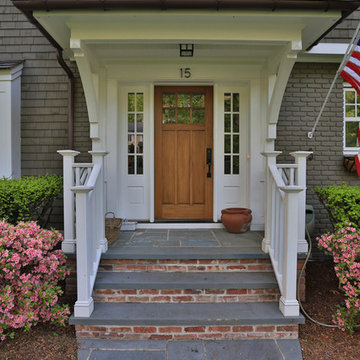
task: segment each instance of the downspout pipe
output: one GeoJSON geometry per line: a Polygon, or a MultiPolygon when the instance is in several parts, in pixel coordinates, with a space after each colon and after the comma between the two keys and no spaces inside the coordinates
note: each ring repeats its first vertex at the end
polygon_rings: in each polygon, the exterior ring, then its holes
{"type": "Polygon", "coordinates": [[[37,27],[40,31],[55,49],[57,53],[57,60],[59,64],[65,72],[67,76],[68,80],[68,113],[67,120],[68,136],[67,143],[68,149],[73,149],[73,135],[74,113],[74,95],[75,91],[74,82],[74,74],[66,63],[63,57],[63,49],[55,40],[45,29],[34,17],[31,11],[23,11],[24,15],[26,16],[30,23],[37,27]]]}

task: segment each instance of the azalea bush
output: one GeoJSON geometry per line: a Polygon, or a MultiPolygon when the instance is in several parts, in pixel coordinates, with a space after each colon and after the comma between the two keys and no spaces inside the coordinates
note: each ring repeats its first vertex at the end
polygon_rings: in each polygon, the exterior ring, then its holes
{"type": "Polygon", "coordinates": [[[62,193],[62,177],[55,175],[47,174],[43,176],[31,177],[25,177],[21,179],[0,179],[0,219],[4,218],[10,223],[15,225],[20,221],[37,221],[41,227],[46,228],[52,211],[54,201],[62,193]]]}
{"type": "Polygon", "coordinates": [[[55,250],[56,245],[62,240],[62,235],[56,231],[43,230],[34,222],[20,222],[16,227],[3,220],[0,223],[0,339],[4,340],[7,336],[14,337],[13,329],[22,328],[27,331],[35,324],[48,321],[59,324],[64,325],[70,312],[68,306],[58,304],[58,297],[62,292],[59,282],[64,279],[69,272],[65,264],[66,259],[61,250],[55,250]]]}
{"type": "Polygon", "coordinates": [[[352,334],[360,318],[360,232],[348,222],[345,227],[334,234],[325,234],[317,238],[319,247],[332,256],[335,264],[334,268],[339,281],[340,287],[343,289],[345,297],[345,306],[339,306],[333,318],[334,323],[343,331],[347,331],[352,334]]]}

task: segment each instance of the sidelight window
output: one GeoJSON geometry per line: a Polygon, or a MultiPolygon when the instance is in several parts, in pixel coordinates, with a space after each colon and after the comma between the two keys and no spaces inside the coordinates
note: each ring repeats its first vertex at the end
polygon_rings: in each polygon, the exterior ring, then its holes
{"type": "Polygon", "coordinates": [[[143,175],[143,152],[144,130],[144,94],[141,92],[132,92],[128,94],[128,107],[127,111],[128,127],[128,175],[143,175]]]}
{"type": "Polygon", "coordinates": [[[224,93],[224,175],[239,175],[240,146],[240,135],[239,131],[240,123],[240,104],[239,93],[224,93]]]}

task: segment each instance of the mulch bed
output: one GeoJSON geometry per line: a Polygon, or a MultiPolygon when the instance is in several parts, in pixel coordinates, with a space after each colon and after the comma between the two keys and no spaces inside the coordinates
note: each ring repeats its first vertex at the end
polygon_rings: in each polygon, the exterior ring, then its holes
{"type": "MultiPolygon", "coordinates": [[[[0,344],[0,360],[21,360],[25,359],[48,360],[68,360],[77,359],[77,347],[74,328],[73,326],[60,327],[47,324],[40,324],[26,333],[21,330],[16,331],[16,335],[13,340],[9,339],[0,344]]],[[[360,328],[353,336],[345,333],[336,328],[325,328],[306,320],[306,324],[301,326],[299,337],[304,360],[323,360],[333,359],[360,360],[360,328]]],[[[307,270],[307,300],[303,305],[307,312],[318,321],[331,324],[332,315],[335,310],[336,305],[343,301],[343,297],[338,288],[338,284],[331,261],[317,261],[308,263],[307,270]]],[[[63,302],[73,303],[74,298],[64,298],[63,302]]]]}
{"type": "MultiPolygon", "coordinates": [[[[305,325],[300,326],[300,331],[299,338],[303,353],[304,360],[323,360],[333,359],[360,360],[360,329],[357,329],[352,336],[336,328],[328,328],[317,325],[307,319],[305,325]]],[[[328,324],[332,324],[332,314],[336,311],[336,306],[343,303],[344,299],[342,294],[338,287],[338,282],[333,268],[333,264],[332,260],[311,262],[307,266],[306,289],[306,301],[303,305],[305,309],[315,320],[328,324]]]]}

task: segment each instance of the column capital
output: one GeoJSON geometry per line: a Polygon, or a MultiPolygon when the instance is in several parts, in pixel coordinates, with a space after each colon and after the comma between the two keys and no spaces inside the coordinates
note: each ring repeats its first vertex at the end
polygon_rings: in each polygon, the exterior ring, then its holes
{"type": "Polygon", "coordinates": [[[272,157],[276,157],[281,154],[282,154],[282,151],[265,151],[261,153],[261,155],[268,158],[272,157]]]}
{"type": "Polygon", "coordinates": [[[59,150],[56,152],[64,157],[69,156],[74,156],[74,157],[80,154],[80,152],[73,150],[59,150]]]}
{"type": "Polygon", "coordinates": [[[93,151],[88,151],[89,154],[93,156],[105,156],[110,152],[103,150],[91,150],[93,151]]]}
{"type": "Polygon", "coordinates": [[[296,152],[292,152],[289,154],[295,158],[295,159],[302,158],[306,158],[312,154],[314,153],[311,151],[294,151],[296,152]]]}

